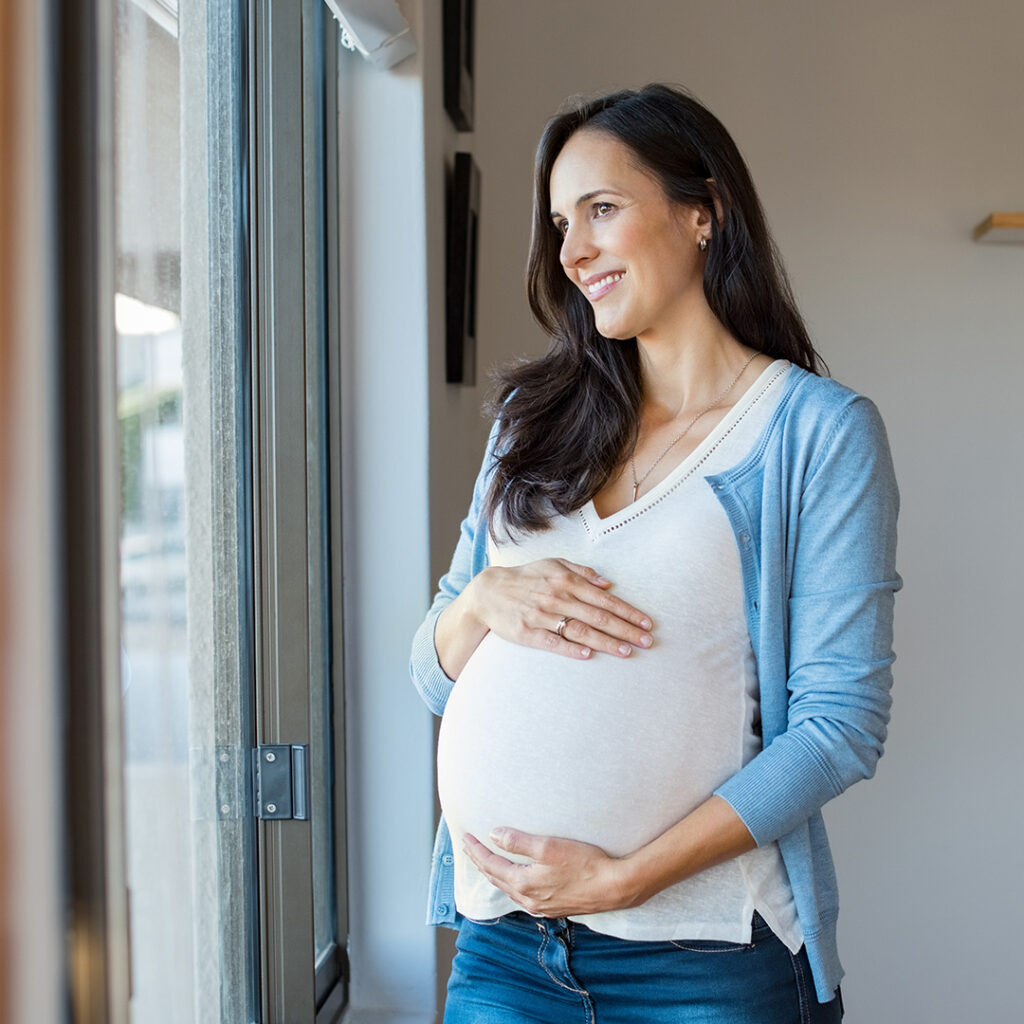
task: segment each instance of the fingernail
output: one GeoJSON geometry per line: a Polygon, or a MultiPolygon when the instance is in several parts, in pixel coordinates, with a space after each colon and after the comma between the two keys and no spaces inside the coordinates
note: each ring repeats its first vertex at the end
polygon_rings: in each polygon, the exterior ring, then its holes
{"type": "Polygon", "coordinates": [[[640,623],[641,628],[648,630],[652,628],[652,623],[648,618],[643,618],[640,623]]]}
{"type": "Polygon", "coordinates": [[[593,581],[595,584],[600,585],[609,584],[611,581],[604,577],[600,575],[595,577],[593,581]]]}
{"type": "Polygon", "coordinates": [[[503,843],[508,830],[502,828],[495,828],[489,832],[489,838],[495,843],[499,844],[503,843]]]}
{"type": "Polygon", "coordinates": [[[645,647],[650,647],[653,641],[652,637],[648,635],[644,635],[638,641],[641,646],[645,647]]]}
{"type": "Polygon", "coordinates": [[[592,652],[589,647],[585,647],[580,649],[580,656],[583,658],[589,658],[592,652]]]}
{"type": "Polygon", "coordinates": [[[627,656],[631,654],[632,648],[629,644],[622,644],[618,648],[618,652],[623,656],[627,656]]]}

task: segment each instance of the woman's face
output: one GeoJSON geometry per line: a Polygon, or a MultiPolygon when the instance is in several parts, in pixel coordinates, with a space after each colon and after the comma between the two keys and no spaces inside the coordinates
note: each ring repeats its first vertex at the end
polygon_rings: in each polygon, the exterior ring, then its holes
{"type": "Polygon", "coordinates": [[[655,176],[639,167],[629,147],[604,132],[582,130],[570,137],[553,164],[549,185],[552,221],[563,237],[560,260],[567,276],[590,302],[598,331],[605,337],[623,339],[665,334],[684,321],[694,302],[703,303],[703,257],[698,248],[701,237],[710,237],[710,221],[705,210],[685,208],[668,200],[655,176]]]}

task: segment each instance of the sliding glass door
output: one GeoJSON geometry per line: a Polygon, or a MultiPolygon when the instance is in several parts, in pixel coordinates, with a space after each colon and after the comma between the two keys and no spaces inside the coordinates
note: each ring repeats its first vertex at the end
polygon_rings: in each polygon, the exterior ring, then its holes
{"type": "Polygon", "coordinates": [[[317,0],[109,0],[113,6],[113,297],[119,482],[120,681],[131,972],[131,1020],[138,1024],[334,1020],[345,1000],[345,933],[340,681],[338,477],[339,453],[331,434],[336,396],[336,31],[317,0]]]}
{"type": "Polygon", "coordinates": [[[121,642],[128,884],[130,897],[133,1020],[163,1024],[256,1019],[255,835],[246,783],[253,728],[250,505],[248,360],[249,338],[247,229],[244,201],[246,138],[243,11],[228,2],[212,20],[203,1],[118,0],[115,19],[115,322],[121,493],[120,520],[121,642]]]}

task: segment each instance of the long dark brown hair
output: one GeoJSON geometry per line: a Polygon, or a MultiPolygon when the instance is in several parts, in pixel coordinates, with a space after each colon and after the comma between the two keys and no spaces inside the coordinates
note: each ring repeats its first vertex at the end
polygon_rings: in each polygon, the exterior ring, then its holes
{"type": "Polygon", "coordinates": [[[711,232],[704,273],[704,292],[711,310],[734,337],[747,346],[816,373],[827,371],[812,345],[770,233],[751,176],[733,140],[718,119],[684,90],[656,83],[636,91],[624,90],[593,99],[573,100],[546,125],[535,158],[533,228],[527,275],[528,297],[534,317],[553,340],[545,357],[511,366],[496,376],[497,390],[489,409],[499,422],[495,448],[497,461],[484,509],[492,525],[497,512],[509,533],[545,529],[551,514],[565,514],[582,506],[602,488],[636,444],[642,391],[637,340],[610,340],[598,334],[589,302],[568,279],[559,260],[562,237],[550,219],[549,180],[555,160],[571,136],[580,130],[603,132],[630,147],[640,165],[655,176],[669,199],[687,207],[704,207],[710,211],[711,232]]]}

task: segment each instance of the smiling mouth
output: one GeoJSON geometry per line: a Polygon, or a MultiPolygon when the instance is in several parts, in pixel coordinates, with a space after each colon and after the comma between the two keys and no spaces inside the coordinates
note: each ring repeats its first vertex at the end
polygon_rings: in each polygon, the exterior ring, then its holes
{"type": "Polygon", "coordinates": [[[614,284],[621,280],[626,276],[626,271],[611,273],[596,281],[586,285],[586,289],[590,297],[594,297],[600,293],[606,291],[614,284]]]}

